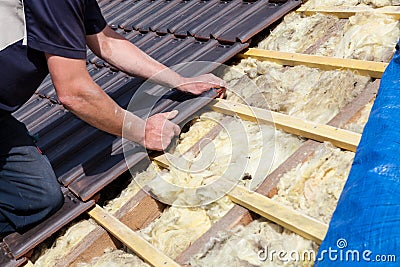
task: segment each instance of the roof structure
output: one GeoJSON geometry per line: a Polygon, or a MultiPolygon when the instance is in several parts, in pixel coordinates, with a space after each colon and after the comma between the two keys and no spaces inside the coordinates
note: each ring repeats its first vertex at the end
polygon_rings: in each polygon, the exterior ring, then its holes
{"type": "MultiPolygon", "coordinates": [[[[154,58],[168,66],[172,66],[184,62],[198,61],[211,62],[196,70],[195,74],[203,74],[211,71],[249,46],[249,39],[266,28],[299,5],[302,1],[231,0],[227,1],[213,0],[195,0],[189,1],[171,0],[100,0],[99,3],[105,17],[111,27],[154,58]]],[[[88,125],[73,115],[59,103],[49,76],[42,84],[33,97],[21,108],[14,115],[26,124],[31,133],[36,136],[38,145],[48,157],[63,188],[65,202],[63,208],[41,224],[25,233],[14,233],[6,237],[1,245],[3,255],[0,259],[0,266],[16,265],[25,254],[55,232],[94,205],[92,197],[126,171],[146,158],[147,154],[138,146],[134,147],[128,158],[124,157],[122,139],[102,132],[88,125]]],[[[143,81],[137,78],[131,77],[115,69],[88,51],[87,68],[91,76],[117,103],[126,108],[143,81]]],[[[177,108],[182,115],[176,119],[178,123],[186,120],[208,103],[215,96],[215,92],[211,91],[196,99],[173,90],[161,98],[150,112],[165,112],[177,108]]],[[[149,97],[163,95],[165,90],[160,87],[146,87],[149,97]]],[[[142,116],[147,115],[140,110],[132,110],[142,116]]]]}

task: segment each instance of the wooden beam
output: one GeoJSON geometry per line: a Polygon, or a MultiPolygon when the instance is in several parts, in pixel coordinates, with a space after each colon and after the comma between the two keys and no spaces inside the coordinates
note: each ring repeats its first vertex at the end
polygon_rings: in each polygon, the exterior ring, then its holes
{"type": "Polygon", "coordinates": [[[318,141],[323,142],[327,141],[340,148],[352,151],[355,151],[359,143],[361,138],[360,134],[334,127],[328,125],[318,124],[283,114],[249,106],[239,103],[235,103],[220,99],[217,99],[212,101],[210,105],[213,110],[227,115],[238,116],[243,119],[264,124],[274,124],[275,127],[288,133],[294,134],[318,141]]]}
{"type": "Polygon", "coordinates": [[[314,241],[319,244],[321,244],[325,236],[328,229],[328,226],[310,217],[306,216],[279,203],[267,197],[255,192],[249,192],[249,190],[241,186],[235,186],[228,194],[229,198],[234,202],[286,228],[306,238],[314,241]]]}
{"type": "Polygon", "coordinates": [[[176,266],[174,267],[181,266],[178,264],[141,237],[131,229],[116,218],[97,205],[92,209],[88,213],[95,221],[103,227],[115,237],[123,243],[130,249],[136,253],[140,257],[153,266],[176,266]]]}
{"type": "Polygon", "coordinates": [[[384,71],[389,63],[349,59],[337,58],[322,56],[285,52],[277,51],[253,48],[250,48],[245,52],[237,56],[244,58],[251,57],[260,60],[268,60],[283,65],[295,66],[298,65],[303,65],[324,70],[333,70],[337,69],[342,70],[344,69],[351,70],[361,75],[368,76],[375,78],[381,78],[384,71]]]}
{"type": "Polygon", "coordinates": [[[394,17],[394,19],[399,20],[400,18],[400,7],[396,6],[388,6],[380,8],[373,8],[366,6],[321,6],[312,8],[305,6],[303,6],[295,11],[307,15],[313,15],[317,13],[321,13],[336,16],[340,18],[348,18],[358,13],[368,13],[366,12],[372,13],[383,14],[394,17]]]}

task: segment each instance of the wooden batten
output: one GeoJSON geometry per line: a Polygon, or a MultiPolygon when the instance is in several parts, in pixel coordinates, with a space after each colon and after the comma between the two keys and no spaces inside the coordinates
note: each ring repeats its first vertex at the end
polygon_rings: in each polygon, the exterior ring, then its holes
{"type": "Polygon", "coordinates": [[[251,192],[247,189],[241,186],[235,186],[228,194],[229,198],[235,203],[240,205],[254,212],[271,221],[276,223],[297,234],[307,239],[314,241],[319,244],[321,244],[327,232],[328,226],[308,216],[304,215],[299,212],[285,206],[271,199],[256,192],[251,192]]]}
{"type": "Polygon", "coordinates": [[[244,58],[251,57],[260,60],[268,60],[283,65],[291,66],[304,65],[309,67],[318,68],[322,70],[352,70],[358,74],[375,78],[381,78],[384,71],[389,63],[349,59],[337,58],[322,56],[278,51],[250,48],[243,53],[238,55],[239,57],[244,58]]]}
{"type": "Polygon", "coordinates": [[[314,140],[322,142],[327,141],[340,148],[352,151],[355,151],[361,138],[360,134],[327,125],[319,124],[311,122],[276,112],[269,111],[264,109],[253,107],[244,104],[229,102],[229,101],[218,99],[220,100],[213,100],[210,107],[215,111],[229,115],[238,116],[242,119],[265,124],[273,124],[277,129],[282,130],[288,133],[297,135],[314,140]]]}
{"type": "Polygon", "coordinates": [[[303,5],[295,11],[307,15],[313,15],[319,13],[336,16],[340,18],[348,18],[358,13],[373,13],[382,14],[390,16],[399,21],[400,17],[400,7],[396,6],[388,6],[380,8],[373,8],[366,6],[321,6],[313,8],[308,7],[303,5]]]}
{"type": "Polygon", "coordinates": [[[124,224],[114,216],[109,213],[99,206],[97,205],[88,212],[88,213],[94,220],[119,240],[137,255],[147,262],[152,266],[159,266],[176,267],[181,266],[171,259],[162,252],[157,249],[133,230],[124,224]]]}

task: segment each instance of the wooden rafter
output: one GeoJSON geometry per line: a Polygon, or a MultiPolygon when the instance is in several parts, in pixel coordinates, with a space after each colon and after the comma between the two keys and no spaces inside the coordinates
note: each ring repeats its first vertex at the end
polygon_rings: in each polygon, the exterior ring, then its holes
{"type": "Polygon", "coordinates": [[[381,78],[384,71],[389,63],[349,59],[337,58],[322,56],[285,52],[277,51],[253,48],[249,48],[246,52],[239,54],[239,57],[244,58],[251,57],[260,60],[268,60],[283,65],[294,66],[299,65],[303,65],[324,70],[333,70],[337,69],[341,70],[344,69],[351,70],[361,75],[368,76],[375,78],[381,78]]]}

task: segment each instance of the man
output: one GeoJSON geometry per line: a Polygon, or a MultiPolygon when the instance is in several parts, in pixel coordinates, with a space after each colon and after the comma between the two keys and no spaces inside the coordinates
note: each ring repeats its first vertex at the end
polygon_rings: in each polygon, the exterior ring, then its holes
{"type": "Polygon", "coordinates": [[[3,0],[0,4],[0,50],[0,75],[2,79],[0,90],[0,234],[24,230],[58,210],[63,202],[63,197],[51,166],[46,158],[36,148],[24,125],[10,115],[29,99],[49,72],[59,99],[64,106],[84,121],[106,132],[121,136],[124,129],[124,137],[141,144],[152,150],[160,150],[167,147],[174,135],[179,135],[180,128],[169,120],[176,116],[176,112],[157,114],[144,121],[117,105],[91,78],[86,69],[86,45],[98,56],[119,69],[129,74],[145,78],[156,77],[155,82],[173,87],[188,93],[199,94],[213,87],[224,87],[225,83],[220,79],[210,74],[192,78],[184,78],[151,58],[108,27],[95,0],[24,0],[23,7],[19,0],[3,0]]]}

